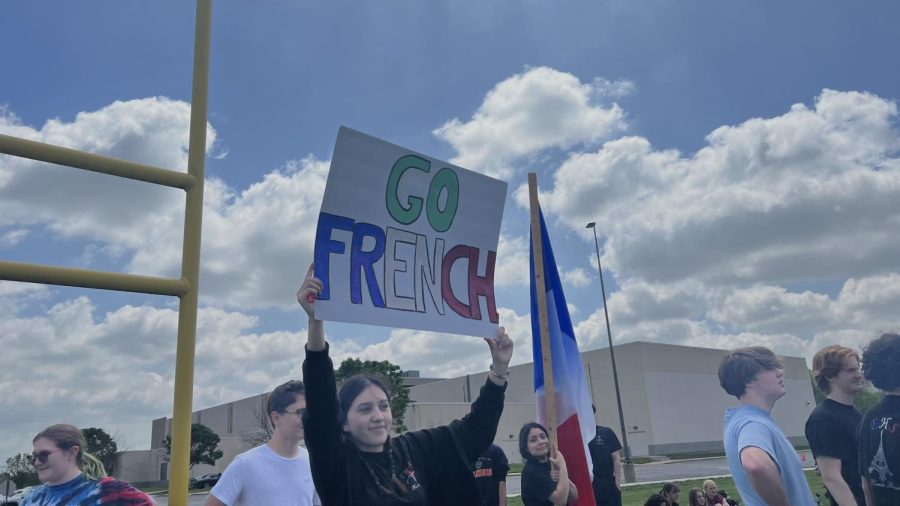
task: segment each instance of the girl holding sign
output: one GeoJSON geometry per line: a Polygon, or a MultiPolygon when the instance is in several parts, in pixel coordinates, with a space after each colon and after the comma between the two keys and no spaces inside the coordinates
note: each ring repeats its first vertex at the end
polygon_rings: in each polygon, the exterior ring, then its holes
{"type": "Polygon", "coordinates": [[[312,269],[297,294],[298,301],[309,317],[308,339],[303,367],[307,407],[303,418],[305,434],[315,485],[324,506],[340,505],[365,506],[478,504],[479,496],[470,466],[493,441],[503,406],[509,363],[514,345],[501,326],[495,339],[486,339],[492,358],[491,372],[469,414],[444,426],[391,437],[392,418],[389,389],[376,378],[360,375],[347,379],[337,393],[332,362],[328,354],[329,348],[324,336],[324,322],[314,318],[314,298],[322,291],[322,281],[312,276],[312,269]]]}

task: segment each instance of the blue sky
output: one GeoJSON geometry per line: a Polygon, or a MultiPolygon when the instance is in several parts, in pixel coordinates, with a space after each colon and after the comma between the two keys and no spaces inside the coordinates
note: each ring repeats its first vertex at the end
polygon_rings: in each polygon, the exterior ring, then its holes
{"type": "MultiPolygon", "coordinates": [[[[214,5],[201,324],[194,406],[202,407],[261,392],[299,373],[304,322],[291,298],[311,257],[309,246],[337,128],[343,125],[510,182],[498,261],[498,305],[519,346],[514,361],[528,361],[528,302],[520,268],[527,259],[527,215],[520,190],[528,171],[538,171],[544,207],[582,347],[600,348],[606,340],[588,220],[599,222],[615,338],[721,347],[757,343],[805,357],[827,343],[861,346],[878,332],[897,328],[900,276],[895,258],[900,234],[900,172],[897,110],[900,70],[893,62],[899,6],[893,2],[824,5],[820,2],[390,2],[333,2],[218,2],[214,5]]],[[[183,170],[195,20],[192,2],[33,2],[10,0],[0,5],[0,42],[6,49],[0,91],[0,132],[183,170]]],[[[170,414],[175,305],[167,298],[7,283],[0,284],[0,397],[1,456],[29,449],[31,434],[62,419],[122,432],[133,449],[149,445],[149,419],[170,414]]],[[[183,203],[180,192],[0,158],[0,258],[162,275],[177,273],[183,203]]],[[[484,369],[488,356],[477,339],[347,325],[330,325],[336,355],[387,358],[430,375],[453,375],[484,369]]]]}

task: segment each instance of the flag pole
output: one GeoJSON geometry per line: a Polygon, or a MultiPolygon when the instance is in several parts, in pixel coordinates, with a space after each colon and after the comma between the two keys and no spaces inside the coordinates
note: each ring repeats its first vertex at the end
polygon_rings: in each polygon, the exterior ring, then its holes
{"type": "Polygon", "coordinates": [[[542,246],[542,237],[539,212],[540,208],[538,198],[536,173],[529,173],[528,176],[532,246],[534,266],[536,293],[538,304],[538,312],[542,353],[543,376],[545,392],[545,406],[547,417],[548,430],[551,443],[551,455],[555,458],[558,445],[557,434],[557,423],[553,369],[549,332],[547,303],[546,298],[544,264],[542,246]]]}

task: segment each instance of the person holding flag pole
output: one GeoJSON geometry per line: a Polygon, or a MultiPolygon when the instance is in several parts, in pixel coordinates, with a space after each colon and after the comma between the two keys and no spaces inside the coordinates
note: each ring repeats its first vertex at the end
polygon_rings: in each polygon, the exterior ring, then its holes
{"type": "Polygon", "coordinates": [[[534,386],[537,399],[537,417],[540,424],[546,427],[550,441],[550,457],[556,458],[557,450],[565,457],[565,468],[577,493],[569,495],[569,504],[581,506],[594,506],[588,442],[594,437],[595,425],[590,394],[549,239],[538,201],[536,175],[531,172],[528,176],[531,220],[531,310],[534,363],[534,386]]]}

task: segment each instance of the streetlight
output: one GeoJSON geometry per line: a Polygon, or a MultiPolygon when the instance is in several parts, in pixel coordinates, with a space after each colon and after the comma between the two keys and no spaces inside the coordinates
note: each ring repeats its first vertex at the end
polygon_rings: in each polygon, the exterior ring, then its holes
{"type": "Polygon", "coordinates": [[[625,458],[624,474],[626,482],[635,482],[635,477],[634,470],[627,438],[627,433],[625,424],[615,358],[612,340],[606,299],[604,282],[600,260],[599,247],[595,222],[591,222],[586,225],[586,228],[592,229],[594,235],[597,258],[598,270],[600,277],[604,311],[605,315],[609,346],[617,404],[625,458]]]}

